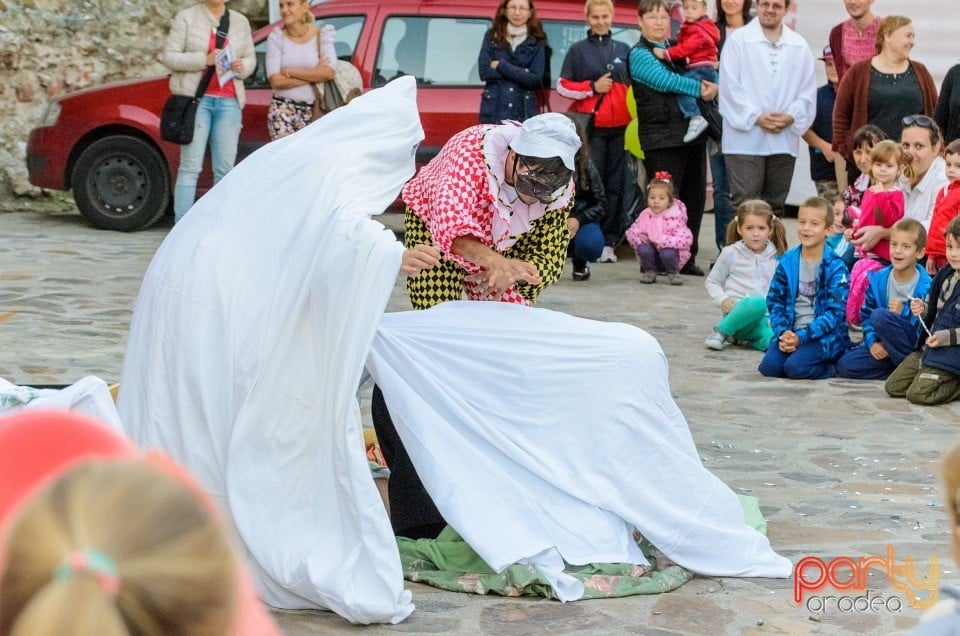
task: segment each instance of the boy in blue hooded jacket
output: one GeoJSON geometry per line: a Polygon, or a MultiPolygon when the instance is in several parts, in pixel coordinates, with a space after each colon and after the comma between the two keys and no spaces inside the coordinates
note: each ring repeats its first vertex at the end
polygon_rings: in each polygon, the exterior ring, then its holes
{"type": "Polygon", "coordinates": [[[760,373],[768,377],[786,377],[792,379],[822,379],[836,376],[835,362],[848,347],[845,312],[849,284],[847,270],[841,259],[831,250],[825,249],[826,235],[834,220],[834,212],[830,203],[819,197],[811,197],[800,206],[798,216],[798,235],[800,245],[786,252],[781,258],[767,296],[767,305],[774,336],[759,366],[760,373]]]}
{"type": "Polygon", "coordinates": [[[898,221],[891,230],[890,241],[891,266],[867,274],[869,280],[864,304],[860,311],[864,339],[861,344],[847,351],[837,362],[837,375],[844,378],[861,379],[886,379],[905,358],[916,350],[921,334],[921,319],[911,313],[910,302],[912,298],[926,298],[932,282],[924,267],[916,262],[923,257],[926,243],[926,230],[918,220],[908,218],[898,221]]]}

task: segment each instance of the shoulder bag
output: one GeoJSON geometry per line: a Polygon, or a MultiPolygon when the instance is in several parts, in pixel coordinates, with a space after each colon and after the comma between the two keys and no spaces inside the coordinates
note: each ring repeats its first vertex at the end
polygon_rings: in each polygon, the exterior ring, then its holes
{"type": "MultiPolygon", "coordinates": [[[[215,71],[215,66],[208,66],[201,78],[194,96],[172,95],[167,99],[162,111],[160,125],[160,135],[163,140],[182,145],[191,144],[194,134],[195,115],[201,99],[209,84],[215,71]]],[[[229,9],[225,9],[218,25],[215,42],[215,48],[222,48],[229,28],[229,9]]]]}
{"type": "MultiPolygon", "coordinates": [[[[362,78],[358,69],[351,63],[344,60],[335,60],[336,66],[335,77],[322,83],[323,90],[315,83],[311,84],[315,99],[312,105],[312,121],[318,119],[327,113],[348,103],[362,92],[362,78]]],[[[320,50],[320,36],[318,32],[317,42],[318,54],[320,50]]]]}

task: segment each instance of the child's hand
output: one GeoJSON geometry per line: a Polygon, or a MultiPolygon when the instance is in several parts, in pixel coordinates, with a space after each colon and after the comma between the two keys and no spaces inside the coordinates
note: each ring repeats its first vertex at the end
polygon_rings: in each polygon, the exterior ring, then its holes
{"type": "Polygon", "coordinates": [[[663,49],[654,47],[653,52],[656,57],[661,60],[665,59],[665,50],[663,49]]]}
{"type": "Polygon", "coordinates": [[[736,301],[730,298],[725,298],[722,302],[720,306],[721,310],[724,315],[728,314],[733,308],[736,303],[736,301]]]}
{"type": "Polygon", "coordinates": [[[887,358],[889,354],[885,348],[880,342],[876,342],[871,346],[869,350],[873,358],[878,361],[887,358]]]}
{"type": "Polygon", "coordinates": [[[904,306],[902,301],[897,300],[893,299],[888,302],[888,308],[892,313],[899,314],[902,312],[904,306]]]}
{"type": "Polygon", "coordinates": [[[936,332],[928,337],[926,341],[926,346],[933,348],[939,346],[939,342],[938,333],[940,332],[936,332]]]}
{"type": "Polygon", "coordinates": [[[923,314],[925,309],[925,305],[924,301],[918,298],[912,298],[910,303],[910,307],[911,313],[915,316],[921,317],[923,314]]]}
{"type": "Polygon", "coordinates": [[[933,276],[937,273],[937,269],[933,258],[928,256],[925,266],[927,273],[933,276]]]}
{"type": "Polygon", "coordinates": [[[796,333],[790,330],[788,330],[783,332],[779,338],[778,345],[780,350],[785,353],[792,353],[797,349],[800,343],[799,338],[796,333]]]}
{"type": "Polygon", "coordinates": [[[849,242],[852,240],[853,236],[853,230],[850,228],[846,228],[848,229],[844,229],[843,234],[845,239],[849,242]]]}

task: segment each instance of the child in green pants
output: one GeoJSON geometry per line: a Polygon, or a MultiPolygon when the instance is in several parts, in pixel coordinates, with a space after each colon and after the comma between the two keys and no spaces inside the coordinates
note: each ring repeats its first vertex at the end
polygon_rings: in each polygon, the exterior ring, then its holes
{"type": "Polygon", "coordinates": [[[773,214],[770,205],[761,200],[749,200],[741,204],[727,229],[727,245],[722,251],[705,282],[709,295],[719,305],[724,316],[704,342],[712,350],[722,350],[728,341],[749,346],[757,350],[765,351],[773,334],[767,318],[766,296],[777,265],[777,258],[788,248],[783,224],[773,214]]]}

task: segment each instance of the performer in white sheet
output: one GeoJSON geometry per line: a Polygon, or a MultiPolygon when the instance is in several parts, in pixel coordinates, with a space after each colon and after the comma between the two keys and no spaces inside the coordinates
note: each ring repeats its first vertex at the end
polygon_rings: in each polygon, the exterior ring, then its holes
{"type": "Polygon", "coordinates": [[[267,145],[238,165],[177,224],[157,252],[147,272],[135,308],[122,371],[118,406],[126,432],[141,446],[162,448],[186,466],[229,515],[242,541],[264,601],[279,608],[328,608],[357,623],[399,622],[413,611],[410,592],[405,591],[397,546],[365,458],[355,394],[369,346],[402,264],[409,274],[436,263],[440,253],[431,247],[407,252],[390,231],[368,217],[383,212],[414,172],[415,149],[423,137],[416,108],[414,80],[407,77],[355,100],[295,134],[267,145]]]}
{"type": "Polygon", "coordinates": [[[788,577],[792,564],[772,551],[766,538],[745,525],[737,497],[701,465],[684,418],[670,397],[665,359],[657,343],[640,329],[503,303],[452,302],[424,311],[381,315],[399,269],[412,273],[435,262],[437,254],[423,247],[407,254],[393,236],[366,216],[384,210],[413,171],[414,146],[421,138],[413,79],[403,78],[355,100],[294,135],[268,145],[236,167],[175,227],[150,266],[134,314],[121,380],[120,415],[126,429],[142,445],[161,447],[187,466],[224,508],[237,527],[267,603],[280,607],[329,608],[355,622],[400,621],[412,611],[409,591],[404,591],[396,543],[365,463],[354,396],[364,361],[382,387],[401,437],[442,514],[494,569],[526,559],[548,576],[564,601],[579,598],[583,587],[562,574],[563,562],[645,562],[631,537],[634,525],[679,564],[708,575],[788,577]]]}

